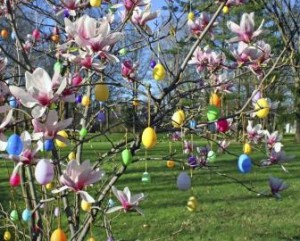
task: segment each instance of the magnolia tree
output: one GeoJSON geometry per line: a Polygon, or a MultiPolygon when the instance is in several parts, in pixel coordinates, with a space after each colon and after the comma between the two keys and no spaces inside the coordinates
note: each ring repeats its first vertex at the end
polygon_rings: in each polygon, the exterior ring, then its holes
{"type": "MultiPolygon", "coordinates": [[[[254,13],[243,13],[239,22],[227,21],[225,31],[222,16],[232,9],[247,4],[247,0],[212,1],[206,12],[195,12],[193,3],[184,3],[180,1],[166,1],[164,11],[154,11],[149,0],[102,1],[98,0],[84,1],[73,0],[49,1],[7,1],[1,2],[1,68],[0,94],[1,106],[0,143],[1,157],[14,165],[13,169],[8,168],[9,182],[14,192],[22,191],[22,203],[16,196],[9,207],[3,205],[1,209],[5,240],[10,240],[14,236],[16,240],[82,240],[89,237],[88,231],[93,223],[99,222],[106,231],[108,240],[115,240],[109,220],[113,212],[132,211],[143,215],[141,208],[145,194],[132,194],[128,186],[119,191],[118,180],[125,172],[139,149],[150,149],[157,145],[157,132],[169,133],[170,142],[182,141],[182,153],[170,153],[167,164],[171,168],[177,162],[195,172],[200,168],[211,170],[211,164],[217,156],[230,151],[229,146],[239,132],[243,132],[238,141],[243,145],[243,154],[238,157],[238,170],[243,173],[250,172],[253,163],[248,155],[254,146],[264,149],[266,156],[265,160],[255,164],[261,166],[280,165],[285,171],[284,162],[291,158],[286,156],[281,143],[282,135],[275,130],[270,130],[267,124],[268,114],[276,108],[276,103],[267,98],[267,90],[272,83],[272,73],[284,63],[285,48],[277,56],[272,54],[271,46],[264,39],[264,21],[256,26],[254,13]],[[105,154],[92,156],[88,161],[83,158],[85,144],[103,135],[112,144],[105,154]],[[248,97],[237,86],[236,79],[252,75],[253,93],[248,97]],[[109,136],[109,130],[119,126],[126,132],[124,139],[114,143],[109,136]],[[126,107],[131,109],[130,125],[135,127],[133,135],[128,135],[131,129],[127,126],[121,110],[126,107]],[[93,132],[95,123],[104,123],[107,119],[107,110],[114,110],[114,121],[93,132]],[[236,108],[225,99],[236,91],[243,103],[236,108]],[[104,170],[102,164],[114,157],[121,159],[119,163],[111,165],[112,170],[104,170]],[[189,133],[207,140],[208,145],[196,146],[189,133]],[[221,33],[230,31],[231,37],[224,42],[217,36],[221,33]],[[30,225],[26,231],[19,222],[21,218],[30,225]],[[114,194],[116,203],[109,199],[110,190],[114,194]],[[68,145],[70,153],[60,151],[68,145]],[[86,213],[82,219],[81,207],[86,213]],[[137,62],[132,56],[140,56],[137,62]],[[56,216],[59,224],[52,221],[56,216]],[[54,62],[54,68],[48,68],[54,62]]],[[[279,193],[288,186],[279,178],[271,177],[269,183],[272,195],[280,197],[279,193]]],[[[177,182],[178,189],[187,190],[191,187],[191,177],[185,172],[179,172],[177,182]]],[[[196,197],[191,197],[188,202],[188,210],[195,211],[197,207],[196,197]]],[[[149,173],[145,172],[141,181],[150,182],[149,173]]],[[[250,190],[259,194],[255,189],[233,179],[250,190]]]]}

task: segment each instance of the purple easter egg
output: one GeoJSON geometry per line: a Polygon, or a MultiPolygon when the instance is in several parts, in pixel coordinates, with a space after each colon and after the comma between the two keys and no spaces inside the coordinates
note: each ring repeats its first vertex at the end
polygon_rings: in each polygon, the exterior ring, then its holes
{"type": "Polygon", "coordinates": [[[77,95],[75,101],[78,105],[79,104],[82,102],[82,96],[81,95],[77,95]]]}
{"type": "Polygon", "coordinates": [[[150,65],[151,68],[154,68],[156,65],[156,61],[155,60],[151,60],[150,65]]]}
{"type": "Polygon", "coordinates": [[[101,111],[100,111],[97,116],[97,120],[100,122],[104,123],[106,121],[106,117],[105,112],[101,111]]]}
{"type": "Polygon", "coordinates": [[[54,169],[53,165],[50,161],[50,160],[45,159],[41,159],[38,163],[35,170],[35,177],[38,183],[45,185],[53,180],[54,176],[54,169]]]}

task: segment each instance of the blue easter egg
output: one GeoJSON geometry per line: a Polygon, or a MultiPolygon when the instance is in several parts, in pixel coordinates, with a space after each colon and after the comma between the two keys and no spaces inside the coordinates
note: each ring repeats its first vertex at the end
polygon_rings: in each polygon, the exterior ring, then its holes
{"type": "Polygon", "coordinates": [[[54,143],[52,139],[48,139],[50,140],[46,140],[44,143],[44,150],[47,151],[52,151],[54,147],[54,143]]]}
{"type": "Polygon", "coordinates": [[[82,101],[82,96],[81,95],[77,95],[75,100],[77,104],[80,104],[82,101]]]}
{"type": "Polygon", "coordinates": [[[15,40],[16,38],[16,33],[14,32],[12,32],[11,35],[12,40],[15,40]]]}
{"type": "Polygon", "coordinates": [[[29,209],[25,209],[22,214],[22,217],[23,221],[27,222],[31,220],[32,214],[32,213],[29,209]]]}
{"type": "Polygon", "coordinates": [[[252,167],[252,162],[249,156],[245,154],[244,154],[240,155],[240,156],[238,160],[238,170],[242,173],[247,173],[251,171],[252,167]]]}
{"type": "Polygon", "coordinates": [[[102,111],[98,113],[97,118],[98,121],[104,123],[106,121],[106,117],[105,112],[102,111]]]}
{"type": "Polygon", "coordinates": [[[13,155],[20,155],[23,149],[23,143],[19,135],[15,134],[13,134],[8,138],[6,150],[8,154],[13,155]]]}
{"type": "Polygon", "coordinates": [[[11,108],[17,108],[18,104],[16,98],[14,96],[10,96],[12,97],[9,97],[8,101],[11,108]]]}
{"type": "Polygon", "coordinates": [[[191,179],[189,175],[185,172],[183,172],[185,171],[181,172],[177,178],[177,185],[178,189],[184,191],[190,189],[191,185],[191,179]]]}
{"type": "Polygon", "coordinates": [[[111,208],[115,206],[115,204],[114,200],[110,199],[108,201],[108,207],[111,208]]]}
{"type": "Polygon", "coordinates": [[[154,68],[156,65],[156,61],[155,60],[151,60],[150,65],[151,68],[154,68]]]}
{"type": "Polygon", "coordinates": [[[190,120],[189,123],[189,125],[191,129],[195,129],[197,124],[195,120],[190,120]]]}

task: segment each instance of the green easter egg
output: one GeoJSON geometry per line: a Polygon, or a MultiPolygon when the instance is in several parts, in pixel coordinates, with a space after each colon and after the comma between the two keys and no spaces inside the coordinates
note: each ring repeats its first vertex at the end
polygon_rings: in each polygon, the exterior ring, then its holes
{"type": "Polygon", "coordinates": [[[219,118],[220,114],[220,109],[218,107],[214,106],[210,105],[212,106],[208,106],[207,117],[209,121],[213,121],[219,118]]]}
{"type": "Polygon", "coordinates": [[[79,133],[80,135],[80,137],[84,138],[87,134],[88,132],[86,128],[82,128],[79,133]]]}
{"type": "Polygon", "coordinates": [[[215,152],[211,150],[212,151],[209,151],[207,155],[208,161],[213,162],[216,160],[217,156],[215,152]]]}
{"type": "Polygon", "coordinates": [[[149,173],[148,172],[144,172],[142,176],[142,182],[146,184],[146,183],[150,183],[151,181],[151,177],[149,173]]]}
{"type": "Polygon", "coordinates": [[[63,66],[61,62],[57,61],[56,61],[54,65],[54,67],[53,67],[55,72],[59,72],[60,73],[62,69],[63,66]]]}
{"type": "Polygon", "coordinates": [[[122,56],[126,55],[127,53],[127,49],[125,48],[123,48],[119,50],[119,54],[122,56]]]}
{"type": "Polygon", "coordinates": [[[123,149],[121,156],[122,154],[122,160],[124,165],[127,166],[132,162],[132,154],[130,150],[126,149],[124,151],[123,149]]]}
{"type": "Polygon", "coordinates": [[[17,210],[13,210],[10,214],[10,219],[13,221],[18,221],[19,219],[18,213],[17,210]]]}

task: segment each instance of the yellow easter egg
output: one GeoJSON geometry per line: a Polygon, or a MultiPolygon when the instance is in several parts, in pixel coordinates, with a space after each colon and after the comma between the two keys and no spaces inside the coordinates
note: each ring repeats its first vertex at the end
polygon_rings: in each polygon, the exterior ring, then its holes
{"type": "Polygon", "coordinates": [[[91,210],[91,203],[89,203],[84,200],[82,200],[81,203],[81,208],[82,210],[87,212],[91,210]]]}
{"type": "Polygon", "coordinates": [[[252,152],[252,148],[250,144],[249,143],[245,143],[243,147],[243,150],[244,154],[250,154],[252,152]]]}
{"type": "Polygon", "coordinates": [[[159,64],[156,64],[153,70],[153,78],[156,80],[163,80],[165,78],[166,72],[164,66],[162,64],[158,63],[159,64]]]}
{"type": "Polygon", "coordinates": [[[7,241],[11,240],[11,233],[9,231],[5,231],[4,234],[4,236],[3,237],[5,241],[7,241]]]}
{"type": "Polygon", "coordinates": [[[215,93],[212,93],[210,97],[210,99],[209,104],[212,105],[217,106],[215,107],[220,107],[221,105],[221,100],[219,96],[215,93]]]}
{"type": "MultiPolygon", "coordinates": [[[[57,139],[55,139],[56,146],[57,145],[59,148],[63,148],[67,146],[67,144],[57,139]]],[[[59,135],[67,139],[68,137],[68,133],[67,135],[66,131],[62,130],[63,131],[60,131],[56,134],[59,135]]]]}
{"type": "Polygon", "coordinates": [[[177,111],[173,114],[173,115],[171,119],[172,119],[172,125],[176,128],[178,128],[182,126],[185,120],[185,115],[183,111],[184,110],[179,110],[177,111]]]}
{"type": "Polygon", "coordinates": [[[107,101],[109,97],[109,89],[107,85],[102,82],[102,83],[97,84],[95,87],[95,96],[96,100],[101,101],[107,101]]]}
{"type": "Polygon", "coordinates": [[[167,165],[168,168],[173,168],[175,166],[175,162],[172,160],[168,160],[166,165],[167,165]]]}
{"type": "Polygon", "coordinates": [[[134,107],[135,106],[136,107],[140,105],[139,100],[136,98],[134,98],[132,103],[134,107]]]}
{"type": "Polygon", "coordinates": [[[95,241],[97,240],[93,237],[91,237],[87,240],[90,241],[95,241]]]}
{"type": "Polygon", "coordinates": [[[99,7],[100,6],[102,1],[100,0],[90,0],[90,5],[93,7],[99,7]]]}
{"type": "Polygon", "coordinates": [[[198,203],[196,198],[193,196],[192,196],[188,199],[187,206],[188,211],[192,212],[196,211],[198,207],[198,203]]]}
{"type": "Polygon", "coordinates": [[[69,161],[76,160],[76,156],[75,152],[70,152],[68,156],[69,161]]]}
{"type": "Polygon", "coordinates": [[[82,99],[81,103],[84,107],[88,107],[90,104],[90,100],[89,96],[86,96],[86,95],[82,97],[82,99]]]}
{"type": "Polygon", "coordinates": [[[145,128],[142,134],[142,142],[144,146],[146,149],[150,149],[150,148],[154,147],[157,141],[157,136],[155,131],[152,127],[148,127],[146,128],[145,128]]]}
{"type": "Polygon", "coordinates": [[[229,7],[228,6],[224,6],[222,10],[222,11],[224,14],[228,14],[229,12],[229,7]]]}
{"type": "Polygon", "coordinates": [[[254,109],[255,107],[256,113],[255,111],[256,116],[260,118],[264,118],[268,115],[270,110],[270,106],[268,100],[266,98],[263,98],[259,99],[256,103],[254,109]]]}
{"type": "Polygon", "coordinates": [[[50,182],[48,183],[47,183],[45,187],[46,187],[47,190],[51,190],[53,188],[53,184],[54,183],[50,182]]]}
{"type": "Polygon", "coordinates": [[[193,21],[195,16],[193,12],[189,12],[188,15],[188,20],[189,20],[193,21]]]}
{"type": "Polygon", "coordinates": [[[51,236],[50,241],[67,241],[67,239],[66,235],[62,229],[58,228],[59,229],[54,230],[51,236]]]}

